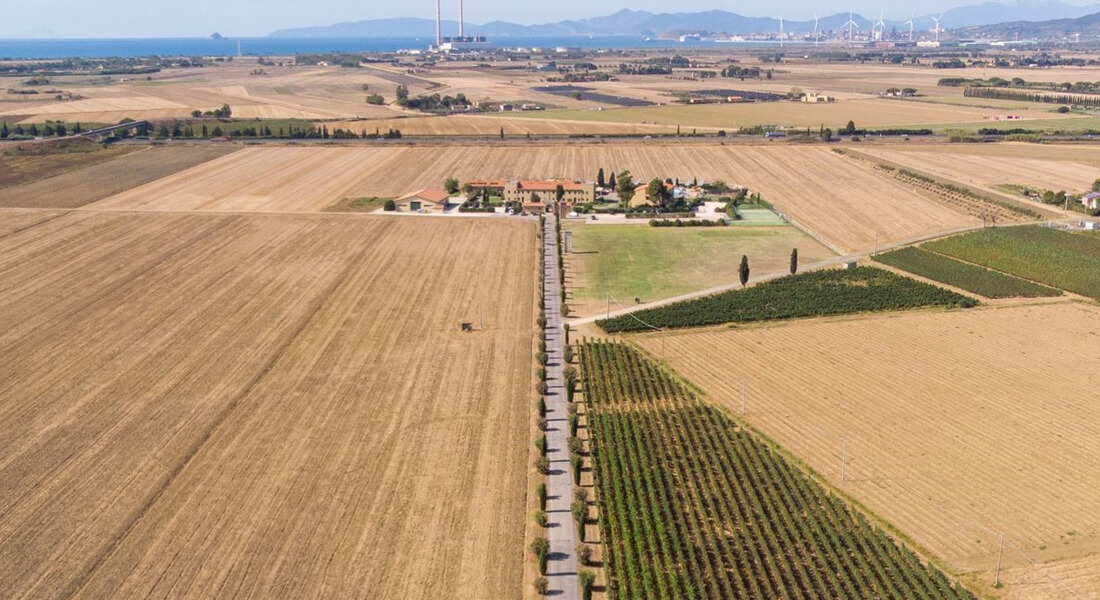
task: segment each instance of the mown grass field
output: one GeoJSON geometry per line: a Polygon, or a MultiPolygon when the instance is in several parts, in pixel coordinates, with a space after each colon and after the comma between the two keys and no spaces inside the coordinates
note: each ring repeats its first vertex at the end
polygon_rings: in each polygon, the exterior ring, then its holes
{"type": "Polygon", "coordinates": [[[933,251],[1047,285],[1100,300],[1100,238],[1078,235],[1041,227],[1013,227],[984,230],[927,243],[922,246],[933,251]]]}
{"type": "Polygon", "coordinates": [[[760,273],[780,271],[788,268],[791,249],[798,248],[801,260],[805,263],[823,260],[832,256],[830,251],[794,227],[653,228],[646,225],[594,225],[572,224],[574,253],[566,256],[571,309],[581,315],[598,314],[606,308],[607,294],[611,294],[613,310],[620,303],[624,306],[633,304],[636,297],[646,302],[734,282],[737,278],[737,268],[742,255],[748,255],[760,273]]]}
{"type": "Polygon", "coordinates": [[[1051,297],[1061,295],[1062,291],[981,267],[962,262],[916,247],[910,247],[875,256],[875,261],[891,266],[992,299],[1022,297],[1051,297]]]}

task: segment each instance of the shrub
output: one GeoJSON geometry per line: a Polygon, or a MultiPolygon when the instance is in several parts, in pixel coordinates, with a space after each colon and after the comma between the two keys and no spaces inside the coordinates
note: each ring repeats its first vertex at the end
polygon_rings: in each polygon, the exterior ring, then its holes
{"type": "Polygon", "coordinates": [[[536,447],[539,451],[541,456],[546,456],[548,447],[547,443],[547,439],[545,435],[539,436],[536,440],[536,447]]]}
{"type": "Polygon", "coordinates": [[[548,538],[543,537],[537,537],[530,543],[530,549],[533,555],[537,556],[542,553],[548,551],[550,546],[548,538]]]}
{"type": "Polygon", "coordinates": [[[570,435],[576,437],[579,424],[578,416],[574,412],[573,414],[569,414],[568,419],[569,425],[570,435]]]}
{"type": "Polygon", "coordinates": [[[542,595],[548,595],[549,591],[549,582],[547,577],[540,575],[533,580],[533,585],[535,590],[537,594],[542,595]]]}
{"type": "Polygon", "coordinates": [[[396,204],[394,200],[387,200],[384,204],[384,211],[391,212],[396,211],[396,204]]]}
{"type": "Polygon", "coordinates": [[[578,501],[587,502],[589,494],[588,489],[582,487],[578,487],[574,489],[574,498],[578,501]]]}
{"type": "MultiPolygon", "coordinates": [[[[547,372],[546,367],[540,366],[537,371],[538,377],[541,382],[545,382],[547,378],[547,372]]],[[[542,392],[542,394],[545,395],[545,391],[542,392]]]]}
{"type": "Polygon", "coordinates": [[[572,363],[574,356],[574,352],[572,346],[568,345],[564,349],[564,358],[567,363],[572,363]]]}
{"type": "Polygon", "coordinates": [[[583,452],[583,442],[579,438],[575,437],[570,437],[567,442],[569,453],[572,455],[581,455],[583,452]]]}
{"type": "Polygon", "coordinates": [[[579,544],[576,550],[576,554],[578,559],[582,565],[587,565],[591,564],[593,551],[590,545],[586,544],[579,544]]]}
{"type": "Polygon", "coordinates": [[[593,588],[596,579],[596,575],[592,571],[586,570],[582,570],[578,575],[580,585],[582,593],[582,600],[591,600],[593,588]]]}
{"type": "Polygon", "coordinates": [[[548,527],[549,521],[548,515],[544,510],[540,510],[535,513],[534,517],[535,523],[544,528],[548,527]]]}
{"type": "Polygon", "coordinates": [[[548,429],[548,420],[544,417],[539,417],[537,421],[537,425],[540,431],[545,431],[548,429]]]}
{"type": "Polygon", "coordinates": [[[540,510],[544,511],[546,510],[548,495],[547,488],[545,483],[540,483],[537,487],[536,492],[539,502],[540,510]]]}
{"type": "Polygon", "coordinates": [[[547,411],[547,406],[544,398],[540,398],[537,404],[537,408],[539,416],[545,418],[547,411]]]}
{"type": "Polygon", "coordinates": [[[536,356],[537,362],[541,365],[546,365],[548,361],[548,355],[544,352],[539,352],[536,356]]]}
{"type": "Polygon", "coordinates": [[[538,325],[541,330],[545,330],[546,328],[547,320],[544,316],[540,316],[537,320],[538,325]]]}
{"type": "Polygon", "coordinates": [[[546,457],[539,457],[536,461],[535,465],[538,472],[543,475],[548,475],[550,468],[550,460],[546,457]]]}
{"type": "Polygon", "coordinates": [[[572,455],[570,458],[570,463],[572,468],[574,484],[576,485],[580,485],[581,474],[583,466],[583,459],[578,455],[572,455]]]}
{"type": "Polygon", "coordinates": [[[561,309],[562,316],[567,317],[571,314],[571,311],[568,305],[562,304],[561,309]]]}
{"type": "MultiPolygon", "coordinates": [[[[546,395],[548,391],[548,384],[544,381],[539,381],[536,385],[536,391],[541,395],[546,395]]],[[[544,374],[542,377],[545,378],[544,374]]]]}

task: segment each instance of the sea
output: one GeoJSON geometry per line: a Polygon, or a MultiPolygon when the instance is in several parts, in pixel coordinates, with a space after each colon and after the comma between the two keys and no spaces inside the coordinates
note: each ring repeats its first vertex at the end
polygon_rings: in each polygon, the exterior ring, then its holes
{"type": "MultiPolygon", "coordinates": [[[[295,38],[264,37],[260,38],[226,38],[218,39],[196,38],[120,39],[0,39],[0,59],[16,60],[86,58],[170,57],[233,56],[238,54],[238,47],[244,55],[270,56],[334,52],[392,52],[402,50],[425,50],[434,40],[426,38],[295,38]]],[[[590,37],[512,37],[489,40],[498,48],[540,48],[573,47],[588,49],[615,49],[649,47],[660,48],[683,47],[708,44],[696,41],[650,40],[636,36],[594,36],[590,37]]]]}

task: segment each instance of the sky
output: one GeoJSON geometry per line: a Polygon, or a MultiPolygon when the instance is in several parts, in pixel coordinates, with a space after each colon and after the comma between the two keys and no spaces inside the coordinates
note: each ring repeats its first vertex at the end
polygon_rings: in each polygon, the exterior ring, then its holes
{"type": "MultiPolygon", "coordinates": [[[[404,0],[400,2],[376,0],[1,0],[3,16],[0,20],[0,37],[135,38],[164,37],[204,37],[216,31],[230,37],[263,36],[276,30],[379,18],[402,17],[434,18],[434,0],[404,0]]],[[[978,3],[982,0],[926,0],[916,3],[911,0],[741,0],[736,2],[711,0],[464,0],[467,22],[482,23],[497,20],[529,24],[608,15],[624,8],[657,12],[690,12],[719,9],[751,16],[784,16],[789,19],[808,19],[816,12],[821,15],[844,12],[851,8],[869,17],[885,9],[888,18],[907,18],[913,7],[926,14],[954,7],[978,3]]],[[[457,13],[457,0],[444,0],[444,18],[454,18],[457,13]]],[[[1085,4],[1090,0],[1064,0],[1072,4],[1085,4]]]]}

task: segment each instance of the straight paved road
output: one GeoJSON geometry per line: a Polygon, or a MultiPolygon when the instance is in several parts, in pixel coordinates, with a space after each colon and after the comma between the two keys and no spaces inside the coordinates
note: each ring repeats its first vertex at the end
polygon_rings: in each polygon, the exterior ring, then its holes
{"type": "Polygon", "coordinates": [[[575,553],[577,542],[576,526],[572,518],[570,506],[573,499],[573,485],[567,442],[569,436],[567,402],[564,390],[563,372],[564,358],[564,333],[561,312],[561,285],[557,263],[556,216],[547,215],[543,233],[544,243],[544,286],[546,306],[546,339],[548,359],[547,370],[548,380],[547,411],[548,429],[546,433],[550,463],[547,510],[549,518],[548,538],[550,543],[548,574],[551,597],[564,600],[579,600],[578,569],[575,553]]]}

